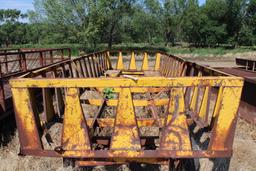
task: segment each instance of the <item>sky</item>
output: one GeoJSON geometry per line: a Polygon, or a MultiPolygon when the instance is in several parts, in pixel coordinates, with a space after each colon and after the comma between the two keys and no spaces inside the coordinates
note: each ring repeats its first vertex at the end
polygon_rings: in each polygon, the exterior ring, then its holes
{"type": "Polygon", "coordinates": [[[33,8],[33,0],[0,0],[0,9],[18,9],[22,11],[24,13],[28,11],[26,10],[33,10],[34,6],[33,8]]]}
{"type": "MultiPolygon", "coordinates": [[[[0,9],[18,9],[22,11],[24,13],[28,11],[26,10],[33,10],[33,0],[0,0],[0,9]]],[[[206,0],[199,0],[200,5],[202,5],[205,1],[206,0]]]]}

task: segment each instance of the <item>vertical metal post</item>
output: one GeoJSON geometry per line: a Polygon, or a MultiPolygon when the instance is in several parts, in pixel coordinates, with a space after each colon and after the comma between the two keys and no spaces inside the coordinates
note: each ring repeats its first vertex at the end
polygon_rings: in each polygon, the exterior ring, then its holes
{"type": "Polygon", "coordinates": [[[4,51],[5,55],[4,54],[5,58],[4,62],[5,61],[6,74],[10,73],[9,72],[8,65],[7,53],[6,55],[7,51],[7,50],[4,51]]]}
{"type": "Polygon", "coordinates": [[[25,53],[22,52],[21,55],[21,63],[22,69],[20,70],[24,71],[27,71],[26,58],[25,53]]]}
{"type": "Polygon", "coordinates": [[[44,53],[40,52],[39,53],[40,57],[39,55],[40,59],[40,65],[41,67],[44,66],[43,59],[43,54],[44,53]]]}
{"type": "Polygon", "coordinates": [[[53,51],[51,49],[50,53],[50,57],[51,65],[54,61],[53,60],[53,51]]]}
{"type": "Polygon", "coordinates": [[[47,65],[47,51],[43,51],[45,52],[42,52],[43,56],[43,60],[44,66],[47,65]]]}
{"type": "Polygon", "coordinates": [[[19,62],[18,60],[19,63],[20,71],[22,71],[22,61],[21,63],[22,59],[22,54],[20,53],[18,54],[19,62]]]}

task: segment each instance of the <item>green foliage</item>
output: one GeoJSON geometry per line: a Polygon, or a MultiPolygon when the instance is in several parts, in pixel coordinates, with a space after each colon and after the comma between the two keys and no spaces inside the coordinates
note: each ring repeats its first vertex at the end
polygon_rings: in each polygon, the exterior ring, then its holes
{"type": "Polygon", "coordinates": [[[106,88],[103,90],[104,98],[107,99],[113,99],[114,97],[114,89],[112,88],[106,88]]]}
{"type": "Polygon", "coordinates": [[[6,10],[2,10],[1,8],[0,13],[0,47],[3,43],[7,47],[11,44],[22,43],[26,43],[28,37],[23,34],[27,32],[27,25],[19,22],[18,20],[26,17],[26,14],[22,14],[21,11],[17,10],[8,9],[6,10]]]}
{"type": "Polygon", "coordinates": [[[35,10],[24,14],[17,10],[0,10],[0,45],[8,46],[14,44],[80,44],[83,49],[90,51],[94,51],[103,47],[111,48],[115,48],[115,44],[123,44],[144,43],[151,46],[157,45],[174,46],[181,43],[187,43],[191,46],[198,47],[218,47],[224,43],[232,47],[244,45],[249,45],[251,46],[256,44],[256,0],[207,0],[205,4],[200,6],[197,0],[141,0],[137,1],[133,0],[40,0],[34,0],[34,4],[35,10]],[[29,19],[30,23],[21,23],[19,20],[25,17],[29,19]]]}

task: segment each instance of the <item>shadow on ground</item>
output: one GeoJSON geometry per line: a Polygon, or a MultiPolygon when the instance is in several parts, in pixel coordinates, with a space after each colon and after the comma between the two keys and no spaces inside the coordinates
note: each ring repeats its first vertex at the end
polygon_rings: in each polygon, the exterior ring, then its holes
{"type": "Polygon", "coordinates": [[[16,128],[16,124],[14,114],[15,113],[11,112],[11,115],[0,121],[0,147],[5,146],[7,146],[10,141],[11,141],[13,136],[15,136],[15,132],[17,127],[16,128]]]}

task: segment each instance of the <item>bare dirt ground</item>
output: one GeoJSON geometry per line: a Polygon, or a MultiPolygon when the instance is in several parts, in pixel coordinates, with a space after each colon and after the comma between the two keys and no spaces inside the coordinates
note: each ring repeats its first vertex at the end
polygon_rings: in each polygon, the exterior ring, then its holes
{"type": "MultiPolygon", "coordinates": [[[[15,131],[15,135],[13,136],[11,141],[9,142],[7,146],[1,147],[0,152],[0,171],[42,171],[40,170],[48,171],[68,171],[79,170],[79,168],[64,168],[62,164],[62,159],[56,158],[37,157],[27,156],[18,156],[19,150],[19,143],[17,131],[15,131]]],[[[234,144],[233,148],[234,152],[231,160],[230,169],[232,171],[254,171],[256,167],[255,156],[256,158],[256,126],[250,125],[244,121],[239,119],[236,131],[234,144]]],[[[112,167],[108,168],[100,167],[96,167],[92,170],[94,171],[116,170],[123,171],[128,171],[130,170],[127,166],[123,165],[121,166],[112,167]]],[[[200,167],[201,171],[209,170],[211,163],[212,162],[202,159],[203,163],[200,167]]],[[[156,167],[151,167],[145,170],[152,170],[167,171],[167,166],[156,167]]]]}
{"type": "MultiPolygon", "coordinates": [[[[48,171],[52,171],[56,170],[61,171],[65,171],[80,170],[77,168],[63,168],[62,163],[62,159],[54,158],[46,158],[26,156],[18,156],[19,150],[19,144],[17,131],[13,130],[11,137],[8,137],[8,144],[2,143],[4,137],[0,133],[0,171],[7,171],[11,170],[16,171],[39,171],[43,170],[48,171]]],[[[237,126],[233,148],[234,152],[231,160],[230,169],[232,171],[254,171],[256,167],[256,161],[255,163],[256,153],[256,125],[251,125],[239,119],[237,126]]],[[[245,53],[233,55],[231,54],[228,55],[215,57],[211,56],[207,59],[202,57],[197,56],[181,55],[177,55],[189,60],[196,62],[203,65],[209,65],[215,67],[222,67],[231,66],[235,65],[235,57],[241,57],[256,58],[256,53],[245,53]]],[[[106,169],[102,167],[96,167],[93,169],[94,171],[113,170],[129,170],[127,166],[123,165],[106,169]]],[[[201,165],[201,171],[208,170],[211,163],[204,162],[205,165],[201,165]]],[[[165,166],[158,168],[153,167],[145,170],[168,170],[165,166]]]]}
{"type": "MultiPolygon", "coordinates": [[[[235,138],[233,146],[233,156],[231,160],[230,166],[230,170],[233,171],[252,171],[256,170],[256,164],[255,160],[256,154],[256,125],[252,125],[248,124],[244,121],[239,119],[236,130],[235,138]]],[[[201,65],[204,65],[212,67],[236,67],[235,58],[240,58],[255,59],[256,61],[256,52],[245,52],[247,53],[228,54],[221,56],[212,56],[204,57],[187,55],[180,54],[182,55],[176,55],[183,58],[197,63],[201,65]]]]}
{"type": "Polygon", "coordinates": [[[206,57],[204,56],[193,55],[187,54],[177,54],[176,56],[182,57],[182,58],[190,61],[195,62],[201,65],[204,65],[214,67],[232,67],[236,66],[235,62],[235,58],[239,58],[254,59],[256,60],[256,52],[243,52],[245,53],[227,54],[220,56],[214,56],[210,55],[206,57]]]}

